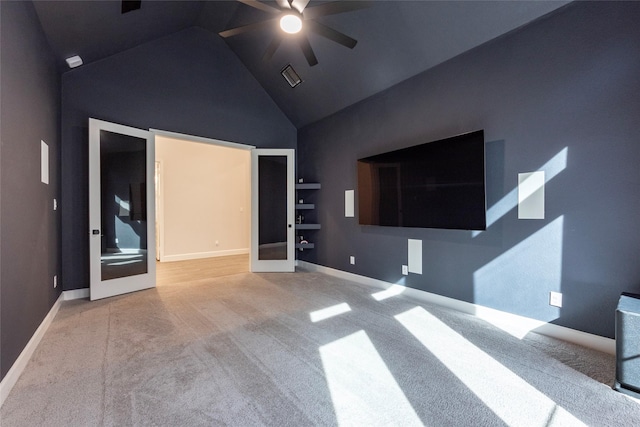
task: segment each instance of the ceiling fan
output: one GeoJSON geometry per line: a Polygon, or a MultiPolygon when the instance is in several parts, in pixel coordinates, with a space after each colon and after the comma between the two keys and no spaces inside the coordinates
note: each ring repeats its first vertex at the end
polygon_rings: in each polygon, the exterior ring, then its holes
{"type": "Polygon", "coordinates": [[[264,53],[263,60],[267,61],[272,57],[286,36],[295,36],[307,61],[310,66],[318,65],[318,61],[308,39],[306,32],[309,31],[324,37],[348,48],[353,49],[358,41],[341,32],[322,24],[314,19],[322,16],[333,15],[365,8],[370,5],[370,1],[355,1],[351,2],[337,1],[323,3],[317,6],[307,7],[311,0],[276,0],[278,8],[269,5],[257,0],[238,0],[239,2],[265,12],[272,14],[273,18],[223,31],[218,34],[225,38],[256,30],[267,28],[279,23],[281,31],[277,32],[264,53]]]}

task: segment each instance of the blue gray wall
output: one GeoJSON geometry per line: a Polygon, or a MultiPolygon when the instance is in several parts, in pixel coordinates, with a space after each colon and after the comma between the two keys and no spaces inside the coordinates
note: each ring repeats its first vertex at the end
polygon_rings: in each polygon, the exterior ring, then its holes
{"type": "Polygon", "coordinates": [[[62,79],[62,230],[64,237],[62,248],[63,261],[62,266],[64,290],[89,287],[88,206],[88,118],[92,117],[143,129],[152,128],[254,145],[259,147],[295,148],[297,135],[294,127],[218,35],[199,28],[190,28],[174,35],[151,42],[95,63],[89,64],[65,73],[62,79]]]}
{"type": "Polygon", "coordinates": [[[59,170],[60,146],[59,142],[60,82],[53,57],[46,42],[31,2],[3,2],[0,6],[1,47],[0,52],[0,219],[0,378],[3,378],[59,296],[61,288],[53,289],[53,276],[60,273],[60,226],[59,211],[53,212],[53,198],[59,198],[59,170]],[[42,139],[49,145],[50,178],[48,186],[40,181],[40,143],[42,139]]]}
{"type": "Polygon", "coordinates": [[[640,170],[640,96],[640,2],[578,2],[543,19],[464,54],[332,116],[301,129],[298,134],[298,177],[323,183],[317,197],[318,218],[323,229],[304,238],[316,240],[316,249],[300,253],[299,259],[411,287],[609,337],[614,336],[614,311],[621,291],[640,292],[640,170]],[[485,129],[489,229],[477,235],[467,231],[359,226],[356,218],[344,218],[344,190],[357,188],[356,159],[478,129],[485,129]],[[545,220],[517,220],[516,189],[518,173],[543,169],[547,175],[545,220]],[[401,276],[401,265],[407,263],[407,238],[423,240],[423,275],[401,276]],[[561,310],[548,305],[551,290],[563,292],[564,302],[561,310]],[[349,255],[356,256],[356,265],[349,265],[349,255]]]}

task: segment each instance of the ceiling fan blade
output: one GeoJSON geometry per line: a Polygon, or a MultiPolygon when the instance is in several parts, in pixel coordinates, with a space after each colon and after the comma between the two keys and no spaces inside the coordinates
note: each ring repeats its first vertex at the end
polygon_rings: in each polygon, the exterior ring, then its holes
{"type": "Polygon", "coordinates": [[[299,11],[301,14],[308,4],[310,0],[294,0],[291,2],[291,6],[295,9],[299,11]]]}
{"type": "Polygon", "coordinates": [[[308,39],[305,35],[301,34],[299,36],[299,43],[305,57],[307,61],[310,66],[314,66],[318,64],[318,61],[312,49],[308,39]]]}
{"type": "Polygon", "coordinates": [[[239,2],[260,10],[270,13],[276,14],[280,14],[281,12],[280,10],[256,0],[238,0],[239,2]]]}
{"type": "Polygon", "coordinates": [[[352,49],[357,45],[357,40],[350,37],[339,31],[335,30],[316,21],[306,21],[305,24],[309,29],[315,33],[331,40],[348,48],[352,49]]]}
{"type": "Polygon", "coordinates": [[[265,61],[269,61],[273,56],[276,51],[280,45],[282,40],[282,36],[278,34],[272,40],[264,54],[262,60],[265,61]]]}
{"type": "Polygon", "coordinates": [[[273,25],[274,21],[278,18],[274,19],[271,19],[235,28],[223,31],[218,34],[222,37],[226,38],[240,34],[250,31],[266,28],[273,25]]]}
{"type": "Polygon", "coordinates": [[[322,4],[304,9],[303,13],[304,19],[313,19],[318,17],[337,14],[367,8],[371,5],[372,1],[351,1],[349,2],[339,1],[322,4]]]}
{"type": "Polygon", "coordinates": [[[290,1],[288,0],[276,0],[276,1],[278,5],[281,9],[286,10],[291,9],[290,1]]]}

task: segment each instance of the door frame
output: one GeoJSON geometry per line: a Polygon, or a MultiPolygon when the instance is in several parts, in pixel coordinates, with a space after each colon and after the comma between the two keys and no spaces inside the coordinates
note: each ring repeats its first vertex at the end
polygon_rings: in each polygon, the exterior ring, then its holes
{"type": "MultiPolygon", "coordinates": [[[[190,135],[152,128],[148,130],[152,133],[155,143],[155,137],[158,136],[191,142],[209,144],[231,148],[251,151],[250,177],[251,183],[249,190],[250,194],[250,203],[251,219],[249,233],[250,237],[249,246],[250,261],[249,272],[290,272],[295,271],[295,231],[294,227],[295,211],[295,149],[260,149],[251,145],[190,135]],[[254,238],[257,243],[258,229],[257,220],[258,211],[257,190],[257,163],[254,159],[257,153],[275,155],[286,155],[288,159],[287,179],[288,183],[287,191],[288,205],[287,221],[291,226],[288,231],[287,254],[286,264],[281,261],[268,261],[262,260],[255,264],[253,260],[257,260],[257,244],[254,248],[254,238]]],[[[161,262],[163,257],[163,243],[164,223],[159,227],[160,249],[161,262]]],[[[160,199],[159,210],[162,211],[163,200],[160,199]]]]}
{"type": "MultiPolygon", "coordinates": [[[[154,205],[156,210],[154,220],[155,243],[156,253],[156,260],[162,262],[164,255],[164,227],[164,216],[163,208],[164,206],[162,174],[163,168],[162,160],[157,160],[154,150],[154,179],[155,201],[154,205]]],[[[154,143],[154,149],[155,147],[155,135],[153,135],[154,143]]]]}

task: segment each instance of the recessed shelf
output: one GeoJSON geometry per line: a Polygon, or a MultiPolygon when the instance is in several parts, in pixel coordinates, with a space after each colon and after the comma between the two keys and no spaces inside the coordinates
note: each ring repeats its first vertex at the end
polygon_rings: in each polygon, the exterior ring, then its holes
{"type": "Polygon", "coordinates": [[[302,223],[304,224],[295,224],[295,229],[302,230],[307,230],[320,229],[322,225],[318,224],[314,224],[306,223],[308,224],[302,223]]]}
{"type": "MultiPolygon", "coordinates": [[[[306,215],[309,214],[311,218],[316,218],[312,211],[316,208],[315,203],[304,203],[303,196],[297,199],[300,203],[295,204],[295,208],[298,212],[298,220],[301,221],[305,218],[302,214],[306,215]]],[[[305,241],[298,230],[320,230],[322,225],[314,223],[296,223],[295,228],[299,241],[305,241]]],[[[298,182],[295,186],[295,190],[317,190],[321,189],[321,183],[310,183],[298,182]]],[[[314,249],[316,244],[309,242],[305,243],[296,243],[295,245],[296,249],[303,251],[306,249],[314,249]]],[[[307,194],[303,192],[300,196],[307,194]]],[[[310,233],[312,236],[316,233],[310,233]]]]}
{"type": "Polygon", "coordinates": [[[313,249],[315,245],[313,244],[315,243],[296,243],[295,247],[297,248],[295,249],[313,249]]]}
{"type": "Polygon", "coordinates": [[[321,184],[319,183],[300,183],[296,184],[296,189],[299,190],[316,190],[321,188],[321,184]]]}
{"type": "Polygon", "coordinates": [[[315,204],[296,204],[296,205],[295,209],[300,210],[311,210],[315,209],[315,204]]]}

